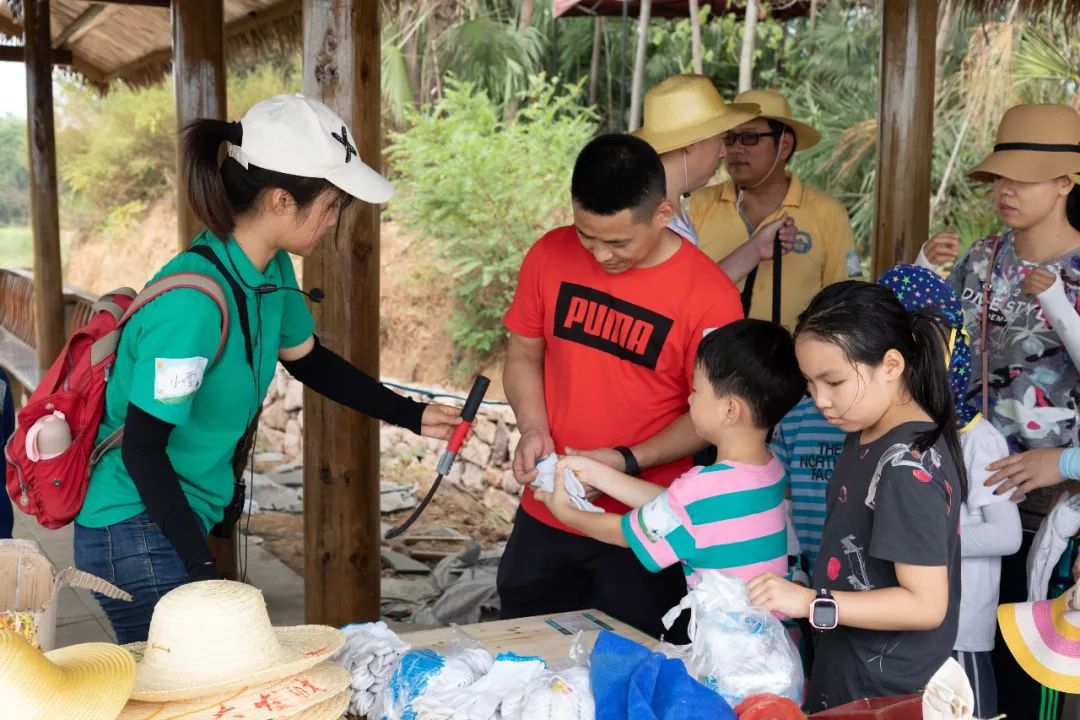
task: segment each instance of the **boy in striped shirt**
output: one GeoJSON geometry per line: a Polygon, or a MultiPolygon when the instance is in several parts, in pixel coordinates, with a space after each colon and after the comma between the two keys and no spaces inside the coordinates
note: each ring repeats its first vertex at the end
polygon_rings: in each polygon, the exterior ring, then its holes
{"type": "Polygon", "coordinates": [[[689,470],[666,489],[624,474],[594,460],[570,455],[560,461],[553,493],[536,493],[561,523],[599,541],[631,548],[645,567],[654,572],[681,562],[691,588],[708,572],[721,572],[747,581],[764,572],[788,573],[787,523],[784,502],[787,489],[786,470],[765,444],[769,429],[779,422],[803,395],[805,388],[790,335],[780,325],[753,319],[737,321],[711,332],[698,346],[689,413],[697,434],[717,448],[717,463],[689,470]],[[635,509],[622,516],[577,510],[570,504],[562,480],[564,470],[572,471],[582,483],[635,509]]]}

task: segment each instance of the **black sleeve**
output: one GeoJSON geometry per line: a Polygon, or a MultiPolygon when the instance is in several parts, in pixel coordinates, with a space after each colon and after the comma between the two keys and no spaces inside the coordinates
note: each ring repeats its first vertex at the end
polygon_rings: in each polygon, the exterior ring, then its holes
{"type": "Polygon", "coordinates": [[[300,359],[281,363],[289,373],[306,386],[325,397],[362,413],[420,434],[422,416],[426,405],[396,393],[354,366],[337,354],[321,345],[316,335],[312,351],[300,359]]]}
{"type": "Polygon", "coordinates": [[[150,415],[135,405],[129,403],[121,451],[124,465],[131,477],[148,513],[177,552],[192,580],[216,579],[220,577],[207,542],[206,532],[188,502],[166,451],[169,436],[175,426],[150,415]]]}
{"type": "MultiPolygon", "coordinates": [[[[876,558],[890,562],[922,566],[947,566],[950,558],[950,529],[954,537],[957,531],[952,508],[953,497],[944,470],[930,458],[920,464],[910,453],[899,459],[901,464],[888,463],[883,467],[877,491],[870,552],[876,558]]],[[[939,456],[935,448],[930,453],[939,456]]],[[[954,501],[959,502],[959,491],[954,501]]]]}

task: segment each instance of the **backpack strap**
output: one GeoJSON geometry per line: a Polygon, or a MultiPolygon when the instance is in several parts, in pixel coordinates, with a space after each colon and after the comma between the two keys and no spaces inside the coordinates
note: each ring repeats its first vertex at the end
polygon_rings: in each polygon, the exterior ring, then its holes
{"type": "MultiPolygon", "coordinates": [[[[221,329],[219,343],[213,359],[215,361],[221,354],[228,335],[229,317],[227,301],[220,286],[212,277],[198,273],[182,272],[166,276],[147,286],[135,296],[128,308],[117,320],[117,329],[99,338],[91,347],[91,363],[96,364],[115,353],[119,344],[122,326],[127,323],[136,312],[165,293],[177,289],[192,289],[202,292],[213,300],[217,305],[221,314],[221,329]]],[[[110,301],[104,300],[95,304],[95,308],[110,312],[116,317],[118,306],[110,301]]]]}
{"type": "Polygon", "coordinates": [[[989,311],[992,289],[993,274],[999,250],[1004,236],[999,236],[994,239],[990,252],[985,277],[982,284],[982,304],[980,320],[981,344],[981,407],[983,416],[989,418],[989,341],[988,337],[989,327],[989,311]]]}

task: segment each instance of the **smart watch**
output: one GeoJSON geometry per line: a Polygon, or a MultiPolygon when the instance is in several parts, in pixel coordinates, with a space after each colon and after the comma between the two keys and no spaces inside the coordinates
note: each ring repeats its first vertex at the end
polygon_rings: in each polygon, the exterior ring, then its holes
{"type": "Polygon", "coordinates": [[[810,605],[809,622],[814,629],[821,630],[832,630],[838,626],[838,610],[837,603],[833,598],[829,589],[822,588],[817,590],[817,595],[810,605]]]}

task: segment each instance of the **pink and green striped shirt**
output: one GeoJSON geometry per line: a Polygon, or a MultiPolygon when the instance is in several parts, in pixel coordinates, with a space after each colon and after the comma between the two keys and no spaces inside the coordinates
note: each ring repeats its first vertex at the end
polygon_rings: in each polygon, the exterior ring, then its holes
{"type": "Polygon", "coordinates": [[[724,461],[705,467],[695,467],[674,481],[668,489],[649,503],[624,515],[622,519],[623,534],[637,557],[648,570],[656,572],[681,562],[690,587],[694,587],[706,572],[721,572],[747,581],[765,572],[774,572],[784,577],[788,572],[786,517],[784,502],[787,478],[784,466],[774,456],[768,464],[760,466],[724,461]]]}

